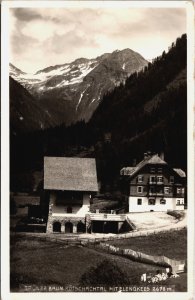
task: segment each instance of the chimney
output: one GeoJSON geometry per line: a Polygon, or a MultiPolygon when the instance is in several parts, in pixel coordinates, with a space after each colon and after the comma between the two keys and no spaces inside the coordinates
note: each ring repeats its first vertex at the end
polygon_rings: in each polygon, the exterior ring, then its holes
{"type": "Polygon", "coordinates": [[[148,153],[146,151],[144,154],[144,159],[147,159],[148,157],[148,153]]]}
{"type": "Polygon", "coordinates": [[[159,156],[163,161],[164,159],[164,152],[162,151],[159,156]]]}
{"type": "Polygon", "coordinates": [[[132,166],[135,167],[137,163],[135,158],[134,160],[133,158],[133,162],[132,166]]]}

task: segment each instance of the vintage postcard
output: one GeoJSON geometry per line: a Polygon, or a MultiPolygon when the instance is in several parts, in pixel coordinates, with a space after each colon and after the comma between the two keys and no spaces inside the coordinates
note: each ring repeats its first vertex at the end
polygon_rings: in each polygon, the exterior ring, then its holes
{"type": "Polygon", "coordinates": [[[92,297],[148,299],[192,299],[194,295],[194,145],[193,137],[194,123],[194,8],[193,1],[2,1],[2,173],[2,224],[2,300],[19,299],[88,298],[92,297]]]}

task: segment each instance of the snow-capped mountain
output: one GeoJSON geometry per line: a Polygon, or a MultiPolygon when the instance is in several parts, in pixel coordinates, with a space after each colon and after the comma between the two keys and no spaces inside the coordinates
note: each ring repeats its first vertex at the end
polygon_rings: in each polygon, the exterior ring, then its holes
{"type": "Polygon", "coordinates": [[[47,110],[49,114],[54,116],[54,118],[58,124],[63,122],[69,124],[82,119],[88,121],[98,106],[102,99],[104,94],[111,90],[125,80],[130,74],[143,68],[148,62],[139,54],[129,49],[125,49],[123,50],[117,50],[112,53],[107,53],[93,59],[79,58],[72,62],[53,66],[40,70],[34,74],[25,73],[20,70],[11,64],[10,65],[10,75],[31,93],[40,104],[43,107],[47,110]]]}

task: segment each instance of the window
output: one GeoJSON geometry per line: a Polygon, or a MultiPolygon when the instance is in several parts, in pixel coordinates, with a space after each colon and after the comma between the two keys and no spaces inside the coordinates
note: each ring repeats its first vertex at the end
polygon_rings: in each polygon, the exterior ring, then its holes
{"type": "Polygon", "coordinates": [[[138,186],[137,189],[138,194],[139,193],[143,193],[143,187],[142,186],[138,186]]]}
{"type": "Polygon", "coordinates": [[[138,182],[143,182],[144,177],[142,176],[144,175],[138,175],[138,182]]]}
{"type": "Polygon", "coordinates": [[[150,183],[156,183],[156,177],[154,176],[150,176],[150,183]]]}
{"type": "Polygon", "coordinates": [[[155,188],[154,187],[150,187],[149,192],[149,193],[153,194],[151,193],[155,193],[155,188]]]}
{"type": "Polygon", "coordinates": [[[176,205],[184,205],[184,199],[177,199],[176,201],[176,205]]]}
{"type": "Polygon", "coordinates": [[[163,194],[163,187],[162,186],[158,186],[157,189],[157,194],[163,194]]]}
{"type": "Polygon", "coordinates": [[[151,167],[150,170],[151,173],[155,173],[155,168],[153,167],[151,167]]]}
{"type": "Polygon", "coordinates": [[[158,173],[162,173],[162,168],[158,168],[158,173]]]}
{"type": "Polygon", "coordinates": [[[164,199],[160,199],[160,204],[166,205],[164,204],[166,204],[166,200],[164,199]]]}
{"type": "Polygon", "coordinates": [[[155,205],[155,201],[156,203],[155,199],[149,199],[148,201],[148,205],[155,205]]]}
{"type": "Polygon", "coordinates": [[[163,176],[157,176],[157,183],[163,183],[163,176]]]}
{"type": "Polygon", "coordinates": [[[170,192],[170,187],[164,187],[164,192],[165,194],[169,194],[170,192]]]}
{"type": "Polygon", "coordinates": [[[184,188],[177,188],[177,194],[184,194],[184,188]]]}
{"type": "Polygon", "coordinates": [[[174,176],[170,176],[170,183],[173,184],[174,182],[174,176]]]}
{"type": "Polygon", "coordinates": [[[137,199],[137,205],[142,205],[142,199],[138,198],[140,199],[137,199]]]}

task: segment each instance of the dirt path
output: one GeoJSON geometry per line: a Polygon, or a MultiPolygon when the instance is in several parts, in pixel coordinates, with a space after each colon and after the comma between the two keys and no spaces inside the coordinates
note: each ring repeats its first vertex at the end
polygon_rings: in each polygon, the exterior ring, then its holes
{"type": "MultiPolygon", "coordinates": [[[[187,215],[186,210],[184,216],[182,220],[178,220],[171,216],[166,215],[166,218],[172,220],[165,224],[161,224],[161,226],[160,227],[158,222],[156,225],[153,221],[153,226],[146,226],[146,228],[133,231],[127,233],[119,234],[107,234],[97,233],[89,234],[91,233],[75,234],[53,233],[52,234],[42,233],[20,233],[23,235],[41,237],[51,239],[57,239],[62,241],[65,240],[79,241],[84,239],[91,240],[112,239],[117,239],[134,237],[139,236],[145,236],[151,234],[173,230],[179,230],[185,227],[187,227],[187,215]]],[[[143,218],[143,214],[140,219],[142,220],[143,218]]],[[[19,235],[19,233],[16,234],[19,235]]],[[[155,218],[157,217],[156,215],[155,218]]],[[[165,217],[165,213],[164,216],[165,217]]]]}

